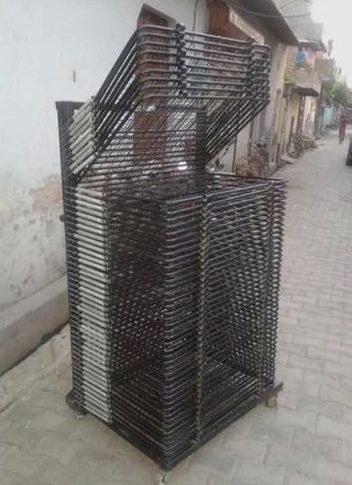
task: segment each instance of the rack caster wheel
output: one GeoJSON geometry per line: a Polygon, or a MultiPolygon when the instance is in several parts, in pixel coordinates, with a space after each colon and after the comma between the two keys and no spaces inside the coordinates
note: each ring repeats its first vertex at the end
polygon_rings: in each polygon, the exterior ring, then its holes
{"type": "Polygon", "coordinates": [[[274,394],[264,401],[265,406],[269,408],[277,408],[278,404],[277,394],[274,394]]]}
{"type": "Polygon", "coordinates": [[[78,404],[74,397],[73,390],[71,390],[65,397],[65,401],[68,406],[74,413],[75,417],[77,420],[82,419],[86,416],[87,412],[78,404]]]}
{"type": "Polygon", "coordinates": [[[167,472],[163,471],[159,473],[157,473],[155,481],[155,485],[166,485],[168,481],[167,478],[167,472]]]}
{"type": "Polygon", "coordinates": [[[79,411],[75,411],[74,414],[74,416],[76,420],[80,420],[84,418],[86,415],[86,413],[82,413],[79,411]]]}

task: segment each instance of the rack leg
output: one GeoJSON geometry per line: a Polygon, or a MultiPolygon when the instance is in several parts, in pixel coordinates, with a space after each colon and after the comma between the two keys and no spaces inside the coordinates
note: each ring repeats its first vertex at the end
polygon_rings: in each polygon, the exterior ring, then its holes
{"type": "Polygon", "coordinates": [[[165,471],[160,471],[160,472],[156,474],[156,476],[155,485],[166,485],[168,480],[167,479],[167,472],[165,471]]]}
{"type": "Polygon", "coordinates": [[[87,413],[87,411],[80,406],[79,405],[75,399],[74,396],[73,390],[71,390],[65,397],[65,401],[66,403],[74,413],[76,418],[78,419],[82,419],[87,413]]]}

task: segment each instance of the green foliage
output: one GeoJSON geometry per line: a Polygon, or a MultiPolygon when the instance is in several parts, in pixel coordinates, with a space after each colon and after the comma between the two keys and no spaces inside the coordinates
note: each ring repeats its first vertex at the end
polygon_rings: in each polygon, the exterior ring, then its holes
{"type": "Polygon", "coordinates": [[[329,105],[333,105],[341,107],[352,107],[352,91],[347,84],[345,80],[341,81],[333,81],[324,85],[322,93],[322,100],[325,104],[329,105]]]}
{"type": "Polygon", "coordinates": [[[334,86],[332,90],[332,102],[335,106],[339,106],[344,108],[348,108],[352,107],[352,91],[348,86],[346,82],[347,81],[337,81],[334,86]]]}

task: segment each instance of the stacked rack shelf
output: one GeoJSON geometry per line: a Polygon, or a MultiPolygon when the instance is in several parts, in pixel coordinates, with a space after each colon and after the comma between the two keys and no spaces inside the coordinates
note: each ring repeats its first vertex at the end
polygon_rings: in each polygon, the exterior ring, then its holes
{"type": "Polygon", "coordinates": [[[58,103],[66,236],[73,375],[73,388],[69,399],[76,407],[94,414],[153,458],[165,469],[171,467],[234,420],[279,389],[275,381],[276,332],[285,188],[283,182],[263,179],[241,179],[209,171],[208,166],[248,122],[265,107],[269,100],[269,50],[265,46],[191,32],[178,25],[175,29],[153,26],[143,26],[131,38],[96,96],[86,103],[58,103]]]}

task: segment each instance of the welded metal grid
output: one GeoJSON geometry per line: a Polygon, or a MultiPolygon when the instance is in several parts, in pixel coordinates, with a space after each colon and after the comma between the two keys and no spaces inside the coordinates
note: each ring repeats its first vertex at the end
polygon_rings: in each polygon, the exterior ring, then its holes
{"type": "Polygon", "coordinates": [[[262,179],[242,179],[207,171],[207,165],[268,102],[269,52],[265,46],[186,31],[179,25],[175,29],[145,25],[134,34],[94,98],[69,115],[67,123],[60,124],[73,367],[73,398],[77,406],[99,417],[166,468],[170,467],[235,419],[276,390],[275,377],[276,336],[284,195],[284,183],[262,179]]]}

